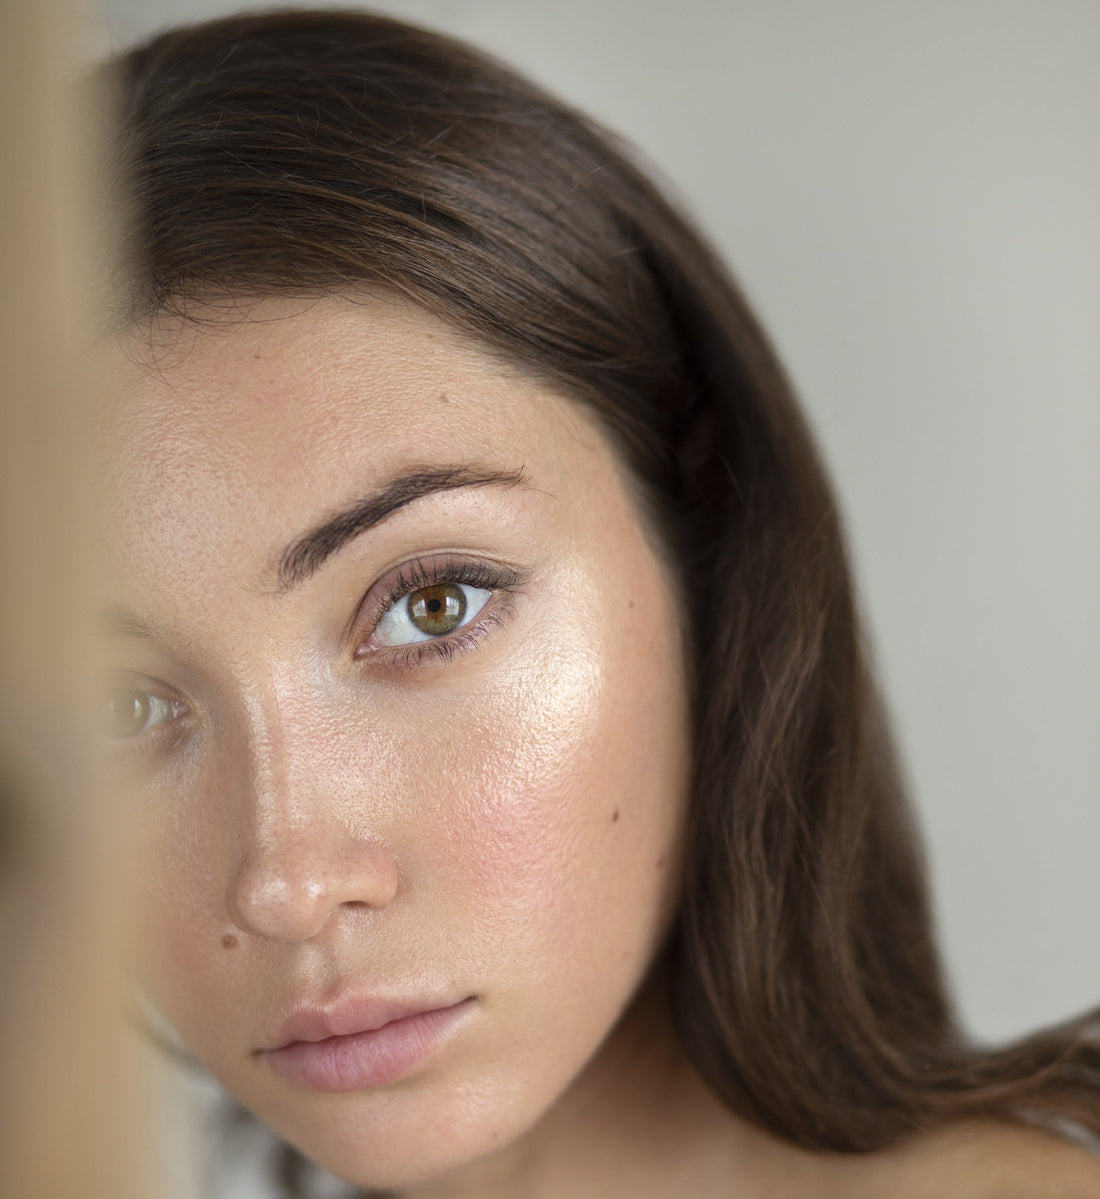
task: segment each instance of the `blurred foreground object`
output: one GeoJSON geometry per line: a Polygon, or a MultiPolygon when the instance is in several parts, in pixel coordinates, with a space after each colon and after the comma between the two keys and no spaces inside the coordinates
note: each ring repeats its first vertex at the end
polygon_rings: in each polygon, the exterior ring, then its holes
{"type": "Polygon", "coordinates": [[[139,1179],[134,1036],[125,1026],[120,965],[126,907],[121,866],[127,856],[95,778],[87,715],[92,712],[92,604],[99,504],[94,429],[102,370],[94,364],[92,236],[96,198],[85,96],[74,85],[79,14],[71,0],[9,0],[0,9],[0,529],[4,574],[0,629],[0,1080],[0,1195],[14,1199],[122,1199],[155,1193],[139,1179]]]}

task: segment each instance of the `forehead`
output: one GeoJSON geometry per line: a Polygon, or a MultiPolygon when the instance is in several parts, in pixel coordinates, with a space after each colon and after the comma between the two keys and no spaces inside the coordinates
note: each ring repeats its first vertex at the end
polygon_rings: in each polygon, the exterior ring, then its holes
{"type": "Polygon", "coordinates": [[[153,328],[130,335],[125,345],[120,404],[112,428],[115,450],[163,465],[167,458],[199,468],[232,459],[236,465],[257,469],[274,466],[290,475],[312,473],[308,456],[340,459],[360,454],[365,436],[380,471],[410,459],[439,439],[450,439],[456,454],[497,453],[533,434],[536,438],[553,430],[591,441],[594,427],[571,402],[457,334],[432,315],[386,296],[358,300],[269,298],[250,304],[239,318],[203,322],[164,318],[153,328]]]}
{"type": "Polygon", "coordinates": [[[411,468],[475,465],[525,473],[537,487],[557,496],[578,495],[608,474],[611,457],[592,417],[578,404],[498,360],[425,312],[383,296],[354,300],[330,297],[317,300],[283,298],[259,300],[236,319],[202,323],[164,320],[153,329],[132,335],[126,344],[119,399],[111,424],[113,524],[124,556],[163,555],[168,546],[201,564],[201,547],[237,538],[251,551],[270,549],[331,509],[411,468]]]}

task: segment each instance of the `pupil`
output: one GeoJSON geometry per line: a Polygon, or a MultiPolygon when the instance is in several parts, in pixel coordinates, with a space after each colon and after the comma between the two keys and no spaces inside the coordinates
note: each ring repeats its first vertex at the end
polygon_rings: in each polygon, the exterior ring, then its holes
{"type": "Polygon", "coordinates": [[[430,612],[436,613],[440,611],[443,605],[439,599],[434,598],[427,601],[427,607],[430,612]]]}

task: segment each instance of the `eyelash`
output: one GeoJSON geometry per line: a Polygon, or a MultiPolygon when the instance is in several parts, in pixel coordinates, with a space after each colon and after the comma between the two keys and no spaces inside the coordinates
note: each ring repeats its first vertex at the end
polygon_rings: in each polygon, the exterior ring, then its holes
{"type": "Polygon", "coordinates": [[[469,561],[451,555],[434,559],[414,559],[402,565],[394,576],[383,583],[381,595],[369,603],[368,634],[355,651],[356,659],[378,658],[400,668],[414,668],[432,659],[440,663],[450,662],[461,653],[474,648],[496,627],[501,626],[512,613],[514,596],[522,581],[519,572],[501,564],[469,561]],[[416,591],[442,584],[460,584],[487,590],[493,593],[481,611],[452,633],[406,645],[370,647],[369,641],[383,617],[390,609],[416,591]]]}

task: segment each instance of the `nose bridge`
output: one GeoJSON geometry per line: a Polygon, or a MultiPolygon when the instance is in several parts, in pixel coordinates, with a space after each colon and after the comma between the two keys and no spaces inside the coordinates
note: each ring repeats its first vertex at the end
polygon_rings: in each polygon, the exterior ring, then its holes
{"type": "Polygon", "coordinates": [[[290,688],[281,687],[273,680],[252,688],[243,695],[241,730],[243,790],[241,797],[245,820],[253,840],[261,844],[280,840],[286,833],[309,819],[309,801],[297,777],[305,772],[305,722],[290,688]]]}
{"type": "Polygon", "coordinates": [[[369,795],[346,796],[321,764],[332,760],[330,741],[339,734],[328,721],[316,717],[300,687],[283,685],[273,676],[243,696],[238,727],[225,749],[239,767],[229,772],[238,793],[232,799],[239,830],[239,852],[226,903],[232,921],[244,932],[268,939],[302,941],[317,935],[339,910],[384,908],[392,901],[397,889],[396,862],[367,817],[369,795]]]}

